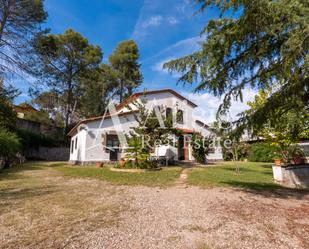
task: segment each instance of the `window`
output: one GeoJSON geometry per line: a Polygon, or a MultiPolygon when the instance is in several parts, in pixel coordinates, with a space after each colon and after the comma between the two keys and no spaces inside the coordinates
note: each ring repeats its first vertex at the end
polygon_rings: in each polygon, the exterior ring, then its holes
{"type": "Polygon", "coordinates": [[[177,113],[176,120],[177,118],[177,123],[181,123],[182,125],[183,121],[183,111],[182,110],[178,110],[177,113]]]}
{"type": "Polygon", "coordinates": [[[73,153],[74,149],[74,139],[72,139],[71,142],[71,153],[73,153]]]}
{"type": "Polygon", "coordinates": [[[119,143],[118,136],[116,135],[107,135],[107,146],[108,150],[110,148],[116,148],[114,147],[118,148],[119,147],[119,143]]]}
{"type": "Polygon", "coordinates": [[[173,113],[172,112],[172,108],[167,107],[166,110],[166,118],[168,118],[172,119],[173,113]]]}
{"type": "Polygon", "coordinates": [[[78,137],[76,137],[75,142],[75,149],[77,149],[77,145],[78,137]]]}

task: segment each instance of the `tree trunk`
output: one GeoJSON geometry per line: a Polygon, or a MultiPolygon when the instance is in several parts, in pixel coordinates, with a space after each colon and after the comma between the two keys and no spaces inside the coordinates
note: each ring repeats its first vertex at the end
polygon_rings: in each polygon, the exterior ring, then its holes
{"type": "Polygon", "coordinates": [[[71,112],[72,93],[72,80],[71,76],[67,82],[68,90],[67,97],[67,101],[66,106],[67,104],[65,116],[64,131],[64,136],[67,132],[67,131],[69,124],[69,120],[71,112]]]}
{"type": "Polygon", "coordinates": [[[124,88],[123,90],[124,86],[122,79],[120,82],[120,90],[119,94],[120,100],[120,104],[123,100],[123,94],[124,90],[123,92],[124,88]]]}

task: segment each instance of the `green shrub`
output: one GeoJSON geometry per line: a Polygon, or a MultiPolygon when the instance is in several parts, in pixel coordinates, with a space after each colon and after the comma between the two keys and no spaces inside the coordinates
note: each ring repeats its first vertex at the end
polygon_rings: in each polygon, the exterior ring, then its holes
{"type": "Polygon", "coordinates": [[[133,160],[127,160],[125,163],[124,168],[130,169],[134,168],[143,169],[152,169],[157,167],[157,164],[154,162],[146,160],[140,161],[139,161],[137,165],[133,160]]]}
{"type": "Polygon", "coordinates": [[[58,145],[58,141],[55,140],[51,138],[41,134],[37,134],[26,130],[20,129],[18,131],[17,129],[17,134],[20,138],[23,149],[32,148],[36,148],[40,146],[47,147],[53,147],[58,145]]]}
{"type": "Polygon", "coordinates": [[[195,134],[192,137],[192,154],[195,159],[196,162],[203,164],[206,162],[206,157],[209,153],[210,148],[211,138],[202,137],[201,135],[195,134]]]}
{"type": "Polygon", "coordinates": [[[11,165],[12,162],[17,153],[20,151],[21,147],[20,141],[19,140],[15,133],[10,132],[2,128],[0,128],[0,155],[1,163],[0,168],[2,168],[2,166],[7,166],[11,165]]]}
{"type": "Polygon", "coordinates": [[[237,161],[240,160],[242,161],[248,158],[251,146],[250,145],[250,144],[243,142],[235,142],[228,148],[223,145],[222,148],[223,159],[226,161],[237,160],[237,161]]]}
{"type": "Polygon", "coordinates": [[[276,154],[279,150],[279,147],[268,143],[261,143],[263,142],[259,143],[252,144],[249,153],[248,160],[254,162],[271,162],[273,161],[276,154]]]}

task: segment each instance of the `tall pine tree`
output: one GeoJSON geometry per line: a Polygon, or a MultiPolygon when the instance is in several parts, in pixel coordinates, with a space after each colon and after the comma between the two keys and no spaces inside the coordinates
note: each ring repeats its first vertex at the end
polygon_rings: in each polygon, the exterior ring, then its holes
{"type": "Polygon", "coordinates": [[[137,44],[133,40],[123,41],[123,42],[119,43],[117,47],[111,55],[110,54],[109,61],[111,66],[117,73],[119,89],[118,93],[120,102],[122,102],[124,97],[131,95],[136,88],[140,86],[143,80],[143,77],[140,71],[140,65],[138,62],[139,56],[139,52],[137,44]]]}
{"type": "Polygon", "coordinates": [[[88,40],[78,33],[70,29],[61,34],[57,35],[50,34],[38,37],[34,45],[37,56],[36,64],[34,65],[42,84],[43,83],[48,85],[47,86],[51,91],[60,95],[63,100],[64,120],[64,130],[65,132],[71,122],[71,117],[76,107],[79,95],[79,88],[81,81],[85,74],[93,70],[97,70],[102,60],[102,52],[100,47],[89,44],[88,40]]]}

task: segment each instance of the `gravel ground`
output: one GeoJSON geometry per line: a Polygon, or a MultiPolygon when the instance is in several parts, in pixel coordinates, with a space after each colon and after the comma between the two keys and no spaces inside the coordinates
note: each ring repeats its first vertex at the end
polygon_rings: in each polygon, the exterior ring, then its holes
{"type": "Polygon", "coordinates": [[[309,248],[309,194],[281,191],[275,193],[263,192],[251,192],[233,189],[223,188],[201,189],[197,187],[189,187],[182,183],[175,186],[163,189],[138,186],[117,186],[97,180],[77,179],[70,179],[37,171],[33,173],[42,180],[38,184],[26,187],[22,186],[18,189],[10,187],[6,188],[1,194],[0,205],[0,248],[124,248],[144,248],[223,248],[268,248],[309,248]]]}

